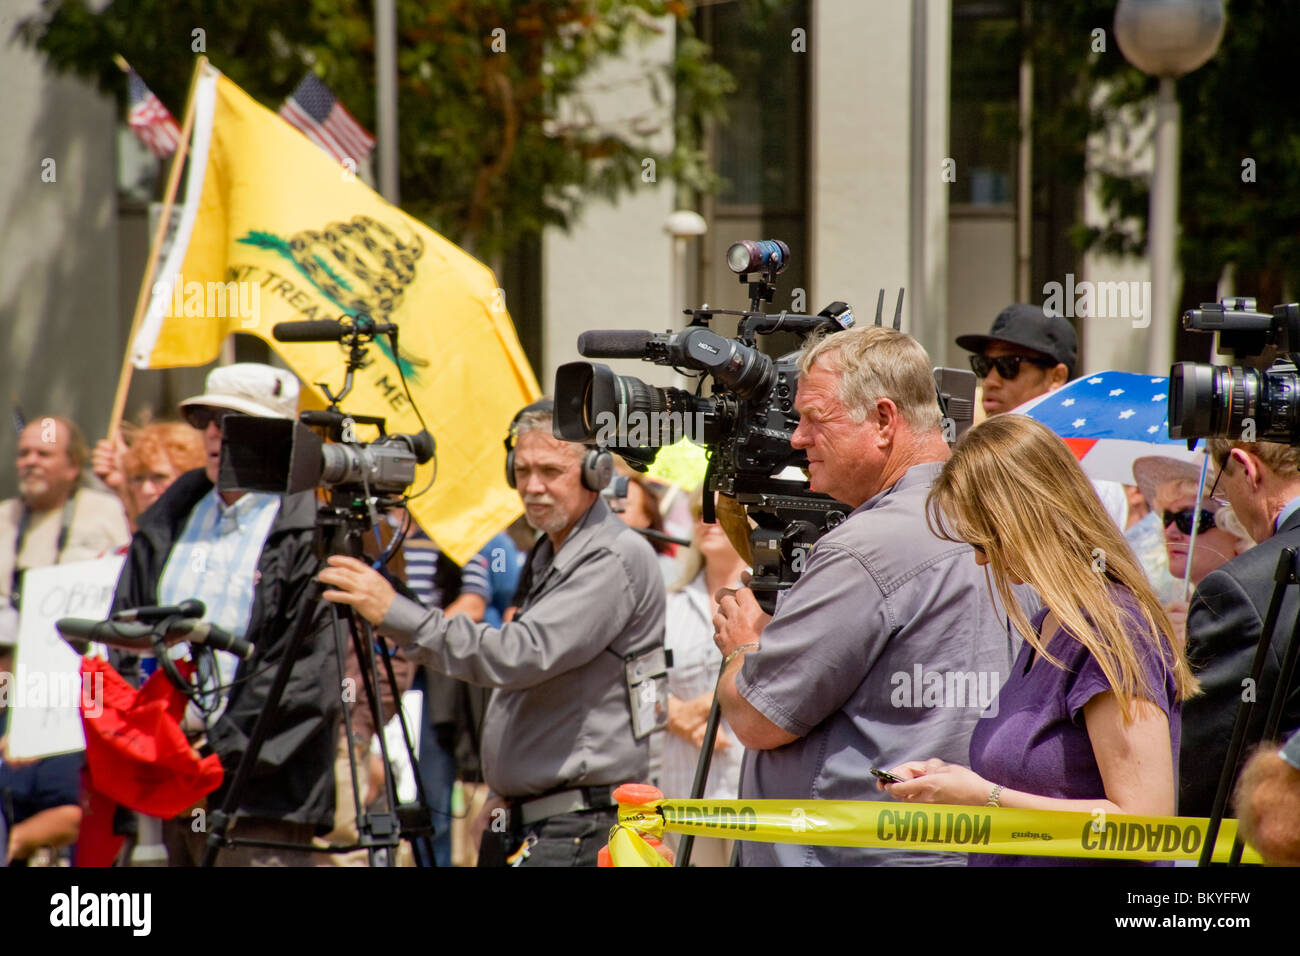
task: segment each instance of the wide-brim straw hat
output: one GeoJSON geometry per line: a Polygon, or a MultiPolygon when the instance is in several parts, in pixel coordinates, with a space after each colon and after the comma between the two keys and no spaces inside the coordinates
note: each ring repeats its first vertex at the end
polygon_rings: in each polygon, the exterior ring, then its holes
{"type": "MultiPolygon", "coordinates": [[[[1132,467],[1133,476],[1149,507],[1155,507],[1157,489],[1164,484],[1176,481],[1187,481],[1197,485],[1200,481],[1201,471],[1201,464],[1164,456],[1155,455],[1141,457],[1135,460],[1132,467]]],[[[1221,506],[1207,497],[1202,499],[1200,507],[1216,514],[1221,506]]]]}

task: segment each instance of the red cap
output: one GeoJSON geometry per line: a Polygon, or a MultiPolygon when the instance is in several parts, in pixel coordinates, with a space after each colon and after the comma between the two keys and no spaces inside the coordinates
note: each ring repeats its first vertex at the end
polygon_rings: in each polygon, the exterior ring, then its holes
{"type": "Polygon", "coordinates": [[[620,804],[637,805],[650,804],[664,799],[664,795],[658,788],[648,784],[629,783],[621,785],[615,789],[612,795],[616,802],[620,804]]]}

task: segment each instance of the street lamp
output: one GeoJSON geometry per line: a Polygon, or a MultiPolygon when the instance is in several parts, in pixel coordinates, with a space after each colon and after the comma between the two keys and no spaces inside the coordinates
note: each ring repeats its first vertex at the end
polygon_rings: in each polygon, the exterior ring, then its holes
{"type": "MultiPolygon", "coordinates": [[[[688,210],[677,210],[670,214],[664,224],[664,231],[672,237],[673,253],[672,274],[671,309],[673,315],[680,316],[682,309],[686,307],[685,296],[687,265],[687,248],[690,239],[703,235],[707,230],[706,221],[698,213],[688,210]]],[[[674,329],[680,324],[680,318],[674,320],[674,329]]]]}
{"type": "Polygon", "coordinates": [[[1148,234],[1152,277],[1152,293],[1149,305],[1152,328],[1148,341],[1148,371],[1165,375],[1172,361],[1174,285],[1174,258],[1177,218],[1179,131],[1179,109],[1175,94],[1175,79],[1200,67],[1214,55],[1222,38],[1225,21],[1222,0],[1118,0],[1113,29],[1122,53],[1131,64],[1160,80],[1156,106],[1155,161],[1151,183],[1148,234]]]}
{"type": "MultiPolygon", "coordinates": [[[[664,224],[664,231],[672,237],[672,259],[671,272],[672,278],[670,311],[673,316],[672,329],[676,330],[683,326],[682,311],[688,304],[686,300],[687,250],[691,239],[704,235],[707,231],[707,222],[697,212],[689,210],[676,210],[668,216],[664,224]]],[[[679,373],[675,378],[674,386],[689,390],[694,385],[679,373]]]]}

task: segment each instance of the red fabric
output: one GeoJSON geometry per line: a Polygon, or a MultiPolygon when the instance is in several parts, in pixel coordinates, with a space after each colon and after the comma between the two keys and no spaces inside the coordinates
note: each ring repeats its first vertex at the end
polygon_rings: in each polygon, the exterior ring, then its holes
{"type": "Polygon", "coordinates": [[[82,771],[82,803],[83,813],[76,846],[75,860],[78,867],[110,867],[121,850],[125,837],[113,833],[113,823],[117,802],[94,789],[90,781],[88,772],[82,771]]]}
{"type": "MultiPolygon", "coordinates": [[[[98,673],[103,675],[103,712],[94,718],[83,713],[87,761],[92,786],[102,795],[139,812],[165,819],[174,817],[222,784],[223,774],[218,756],[197,757],[180,727],[186,699],[168,682],[162,670],[155,672],[139,691],[129,685],[106,661],[88,657],[82,661],[83,681],[98,673]]],[[[190,664],[178,662],[187,677],[190,664]]]]}
{"type": "Polygon", "coordinates": [[[1063,440],[1078,460],[1082,461],[1087,454],[1097,443],[1099,439],[1083,438],[1063,438],[1063,440]]]}

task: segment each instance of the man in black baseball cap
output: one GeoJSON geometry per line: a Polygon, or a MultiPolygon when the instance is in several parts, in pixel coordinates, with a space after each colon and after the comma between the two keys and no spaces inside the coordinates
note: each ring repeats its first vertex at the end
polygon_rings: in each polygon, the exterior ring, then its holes
{"type": "Polygon", "coordinates": [[[987,416],[1007,412],[1032,399],[1061,387],[1074,377],[1077,355],[1077,338],[1072,324],[1065,317],[1044,315],[1043,307],[1019,303],[1008,306],[997,316],[988,335],[963,335],[955,340],[959,346],[974,353],[970,358],[972,370],[983,380],[983,407],[987,416]]]}

